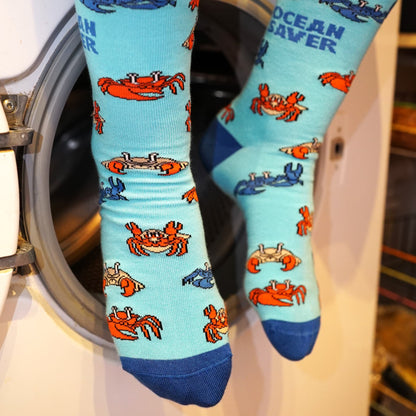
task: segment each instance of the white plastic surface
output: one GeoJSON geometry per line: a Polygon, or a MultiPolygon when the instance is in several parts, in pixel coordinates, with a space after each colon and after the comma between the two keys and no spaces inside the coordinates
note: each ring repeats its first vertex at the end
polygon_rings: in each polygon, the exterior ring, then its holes
{"type": "MultiPolygon", "coordinates": [[[[14,150],[0,150],[0,181],[2,188],[0,195],[0,257],[9,256],[16,253],[18,239],[19,223],[19,196],[17,170],[14,150]]],[[[0,272],[0,315],[3,309],[4,302],[7,296],[12,273],[13,269],[8,269],[0,272]]]]}
{"type": "Polygon", "coordinates": [[[0,3],[0,16],[1,20],[0,29],[0,60],[1,64],[0,73],[0,79],[15,78],[19,76],[34,66],[46,43],[50,39],[54,32],[57,25],[74,4],[74,0],[37,0],[33,1],[25,0],[18,0],[8,1],[2,0],[0,3]]]}
{"type": "Polygon", "coordinates": [[[2,105],[0,101],[0,134],[3,134],[8,132],[9,131],[9,127],[7,119],[2,105]]]}
{"type": "Polygon", "coordinates": [[[8,295],[11,280],[13,272],[13,269],[8,269],[4,270],[0,270],[0,317],[1,315],[4,307],[5,301],[8,295]]]}
{"type": "Polygon", "coordinates": [[[13,255],[16,251],[17,247],[19,224],[19,197],[17,171],[15,155],[13,150],[0,150],[0,181],[1,185],[0,200],[0,257],[13,255]]]}

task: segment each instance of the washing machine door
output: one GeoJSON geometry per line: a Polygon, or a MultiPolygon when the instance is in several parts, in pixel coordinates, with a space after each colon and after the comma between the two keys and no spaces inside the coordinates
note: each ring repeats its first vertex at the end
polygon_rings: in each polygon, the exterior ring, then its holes
{"type": "MultiPolygon", "coordinates": [[[[91,118],[92,107],[90,84],[77,28],[73,24],[62,37],[62,42],[52,55],[35,90],[25,120],[36,132],[33,143],[25,149],[23,171],[23,199],[25,233],[35,247],[38,270],[49,292],[63,311],[68,324],[94,342],[109,346],[111,340],[104,317],[104,300],[102,292],[102,262],[99,243],[100,221],[98,210],[98,178],[90,150],[91,118]]],[[[244,258],[245,248],[244,229],[242,215],[229,199],[216,188],[201,165],[198,154],[198,143],[202,133],[217,112],[227,104],[238,92],[248,76],[271,9],[268,3],[243,3],[235,5],[217,1],[201,3],[192,66],[192,82],[193,120],[192,154],[194,174],[199,189],[201,209],[205,226],[208,249],[220,292],[226,300],[231,320],[238,314],[241,307],[236,296],[244,261],[236,261],[235,257],[244,258]]]]}

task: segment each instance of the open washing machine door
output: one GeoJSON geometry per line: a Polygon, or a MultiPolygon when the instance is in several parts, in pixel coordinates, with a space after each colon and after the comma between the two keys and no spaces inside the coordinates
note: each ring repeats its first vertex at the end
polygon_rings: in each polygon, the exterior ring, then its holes
{"type": "MultiPolygon", "coordinates": [[[[217,191],[198,164],[197,147],[199,135],[214,114],[236,94],[246,78],[272,7],[269,3],[258,1],[201,1],[199,26],[192,73],[194,156],[208,246],[217,281],[234,323],[229,334],[234,357],[232,377],[222,402],[211,410],[180,406],[158,398],[121,370],[104,321],[104,304],[101,292],[101,261],[99,257],[98,183],[89,152],[92,105],[90,101],[89,84],[71,0],[18,0],[12,5],[0,5],[0,15],[8,21],[19,15],[19,6],[23,9],[21,30],[38,45],[17,64],[0,67],[0,96],[25,95],[28,99],[22,121],[37,132],[33,141],[22,154],[21,186],[23,231],[36,249],[36,270],[26,276],[14,278],[0,323],[0,400],[2,411],[11,416],[25,414],[54,415],[58,412],[63,416],[100,414],[106,416],[137,412],[152,415],[280,415],[303,416],[307,414],[361,416],[368,414],[369,376],[371,362],[387,164],[395,53],[399,10],[392,12],[366,57],[352,89],[330,127],[320,158],[315,206],[314,251],[323,312],[322,328],[313,354],[298,364],[284,360],[269,346],[257,317],[237,295],[244,266],[245,244],[243,219],[235,206],[217,191]],[[380,144],[375,150],[374,141],[378,139],[380,144]]],[[[0,30],[0,38],[5,39],[8,32],[4,26],[0,30]]],[[[10,121],[19,114],[12,112],[7,115],[10,121]]],[[[9,49],[0,43],[0,54],[9,49]]]]}

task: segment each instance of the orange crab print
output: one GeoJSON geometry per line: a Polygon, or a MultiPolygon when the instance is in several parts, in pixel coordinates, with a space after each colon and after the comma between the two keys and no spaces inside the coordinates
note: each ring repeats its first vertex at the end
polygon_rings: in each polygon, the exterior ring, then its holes
{"type": "Polygon", "coordinates": [[[103,119],[99,113],[100,109],[100,108],[97,102],[95,100],[93,106],[94,104],[93,117],[93,121],[95,125],[95,129],[99,135],[103,134],[103,125],[105,121],[104,118],[103,119]]]}
{"type": "Polygon", "coordinates": [[[195,39],[195,27],[194,25],[189,35],[186,40],[182,43],[182,46],[189,50],[192,50],[194,45],[195,39]]]}
{"type": "Polygon", "coordinates": [[[161,170],[159,176],[171,176],[181,171],[187,167],[189,163],[185,161],[178,161],[174,159],[165,157],[158,157],[158,153],[154,152],[149,154],[148,157],[131,157],[130,153],[126,152],[122,152],[122,156],[113,157],[113,159],[101,162],[104,167],[110,171],[117,174],[122,175],[126,174],[125,170],[135,169],[142,170],[161,170]]]}
{"type": "Polygon", "coordinates": [[[283,284],[273,280],[270,282],[270,286],[265,287],[264,289],[256,288],[250,291],[249,296],[250,301],[256,306],[259,304],[273,306],[289,307],[294,305],[294,297],[298,305],[305,302],[305,298],[307,291],[305,286],[301,285],[296,287],[290,283],[290,280],[285,280],[283,284]]]}
{"type": "Polygon", "coordinates": [[[191,236],[191,235],[178,232],[182,229],[182,225],[179,221],[175,227],[175,221],[171,221],[164,227],[163,231],[158,229],[149,229],[142,231],[133,221],[125,225],[126,228],[133,233],[133,237],[126,239],[131,253],[140,256],[142,255],[149,256],[148,252],[155,253],[170,251],[165,255],[170,256],[176,255],[181,256],[187,253],[187,248],[188,240],[191,236]]]}
{"type": "Polygon", "coordinates": [[[119,268],[120,264],[119,262],[116,262],[113,268],[109,267],[105,264],[104,274],[103,279],[103,291],[106,296],[105,288],[108,286],[119,286],[122,290],[121,294],[125,297],[128,297],[145,288],[145,286],[141,283],[132,278],[128,273],[119,268]]]}
{"type": "Polygon", "coordinates": [[[186,121],[185,120],[186,130],[187,132],[191,132],[191,100],[188,100],[187,105],[186,103],[185,109],[188,113],[188,115],[186,121]]]}
{"type": "Polygon", "coordinates": [[[356,76],[354,71],[350,71],[350,74],[342,75],[337,72],[328,72],[321,75],[318,78],[322,83],[323,86],[330,84],[334,88],[339,90],[345,93],[348,93],[351,85],[356,76]]]}
{"type": "Polygon", "coordinates": [[[193,201],[198,202],[198,196],[196,191],[196,187],[193,187],[182,195],[182,199],[185,199],[188,203],[192,203],[193,201]]]}
{"type": "Polygon", "coordinates": [[[144,101],[160,99],[164,97],[163,89],[168,87],[173,94],[177,94],[177,86],[182,90],[184,89],[185,75],[182,73],[178,73],[172,76],[161,75],[162,71],[154,71],[148,76],[140,76],[135,73],[128,73],[127,78],[116,81],[111,78],[105,77],[99,79],[98,84],[104,94],[107,93],[115,97],[129,100],[144,101]]]}
{"type": "Polygon", "coordinates": [[[303,111],[308,110],[308,108],[298,103],[306,98],[298,92],[293,92],[288,96],[286,98],[279,94],[272,93],[271,95],[268,84],[259,84],[259,89],[260,97],[253,98],[251,106],[252,111],[262,116],[263,115],[263,111],[268,115],[276,116],[276,120],[283,120],[286,122],[293,122],[297,120],[299,116],[303,111]]]}
{"type": "Polygon", "coordinates": [[[163,329],[161,321],[157,317],[150,315],[141,316],[133,313],[131,307],[125,307],[123,311],[118,311],[118,307],[112,306],[112,312],[107,317],[107,322],[110,333],[113,337],[122,340],[128,340],[133,341],[139,338],[138,334],[136,330],[140,329],[145,338],[151,341],[151,335],[148,329],[149,328],[158,339],[161,339],[160,331],[163,329]]]}
{"type": "Polygon", "coordinates": [[[229,105],[225,106],[221,115],[221,119],[224,120],[225,124],[228,124],[228,122],[233,121],[235,117],[235,113],[233,107],[232,109],[231,104],[227,104],[229,105]]]}
{"type": "Polygon", "coordinates": [[[221,308],[217,311],[214,306],[211,304],[204,309],[204,315],[207,316],[210,321],[203,329],[203,331],[205,334],[207,342],[215,343],[220,340],[222,340],[222,335],[226,335],[229,329],[228,320],[227,314],[225,308],[221,308]]]}
{"type": "Polygon", "coordinates": [[[188,3],[188,7],[192,10],[190,11],[194,11],[194,9],[199,7],[199,0],[190,0],[189,5],[188,3]]]}
{"type": "Polygon", "coordinates": [[[254,251],[250,256],[247,262],[247,270],[251,273],[255,274],[261,272],[258,268],[260,264],[272,262],[281,262],[284,266],[281,270],[286,272],[292,270],[301,263],[301,259],[297,257],[291,252],[289,250],[283,249],[283,243],[279,243],[276,247],[271,247],[265,248],[263,244],[259,244],[259,250],[254,251]]]}
{"type": "Polygon", "coordinates": [[[308,159],[306,156],[313,153],[319,153],[320,148],[321,144],[317,138],[313,138],[312,142],[308,142],[300,144],[296,146],[284,147],[280,148],[279,150],[294,157],[298,159],[308,159]]]}
{"type": "Polygon", "coordinates": [[[297,234],[301,236],[303,236],[307,235],[308,231],[312,231],[312,224],[313,214],[310,213],[309,210],[308,206],[304,205],[306,206],[300,208],[299,211],[301,215],[305,218],[297,223],[297,234]]]}

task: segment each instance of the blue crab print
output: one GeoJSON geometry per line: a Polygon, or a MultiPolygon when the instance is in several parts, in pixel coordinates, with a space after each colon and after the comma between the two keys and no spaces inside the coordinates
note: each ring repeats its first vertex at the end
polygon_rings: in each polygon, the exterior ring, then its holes
{"type": "Polygon", "coordinates": [[[176,0],[80,0],[85,6],[91,10],[100,13],[111,13],[115,11],[113,8],[115,6],[120,6],[125,8],[134,9],[155,9],[163,7],[169,5],[176,6],[176,0]],[[110,8],[102,8],[102,6],[106,6],[110,8]]]}
{"type": "Polygon", "coordinates": [[[251,195],[258,194],[265,191],[265,189],[258,189],[266,186],[279,187],[286,187],[298,184],[303,185],[303,181],[299,179],[303,172],[303,168],[301,164],[298,163],[296,169],[293,169],[292,163],[288,163],[284,168],[284,175],[270,176],[270,172],[263,172],[263,176],[258,176],[254,173],[249,173],[250,180],[241,180],[236,186],[234,190],[234,195],[251,195]]]}
{"type": "Polygon", "coordinates": [[[319,0],[319,3],[323,3],[327,4],[335,11],[339,13],[343,16],[355,22],[368,22],[370,18],[380,24],[382,23],[389,13],[391,7],[389,11],[382,11],[382,5],[377,4],[373,7],[367,7],[368,1],[364,0],[358,0],[358,4],[357,4],[350,0],[319,0]]]}
{"type": "Polygon", "coordinates": [[[108,187],[104,188],[104,184],[105,183],[101,182],[99,204],[101,204],[107,200],[127,200],[127,198],[120,194],[125,190],[125,186],[124,184],[121,180],[117,178],[116,180],[116,184],[114,184],[113,177],[109,177],[108,179],[110,186],[111,187],[108,187]]]}
{"type": "Polygon", "coordinates": [[[205,269],[198,268],[188,275],[184,277],[182,281],[182,285],[189,284],[205,289],[213,288],[214,284],[214,280],[212,270],[208,263],[205,263],[205,269]]]}
{"type": "Polygon", "coordinates": [[[256,65],[260,65],[262,69],[264,67],[264,63],[263,58],[266,54],[269,46],[269,42],[263,38],[262,43],[258,51],[254,64],[256,65]]]}

